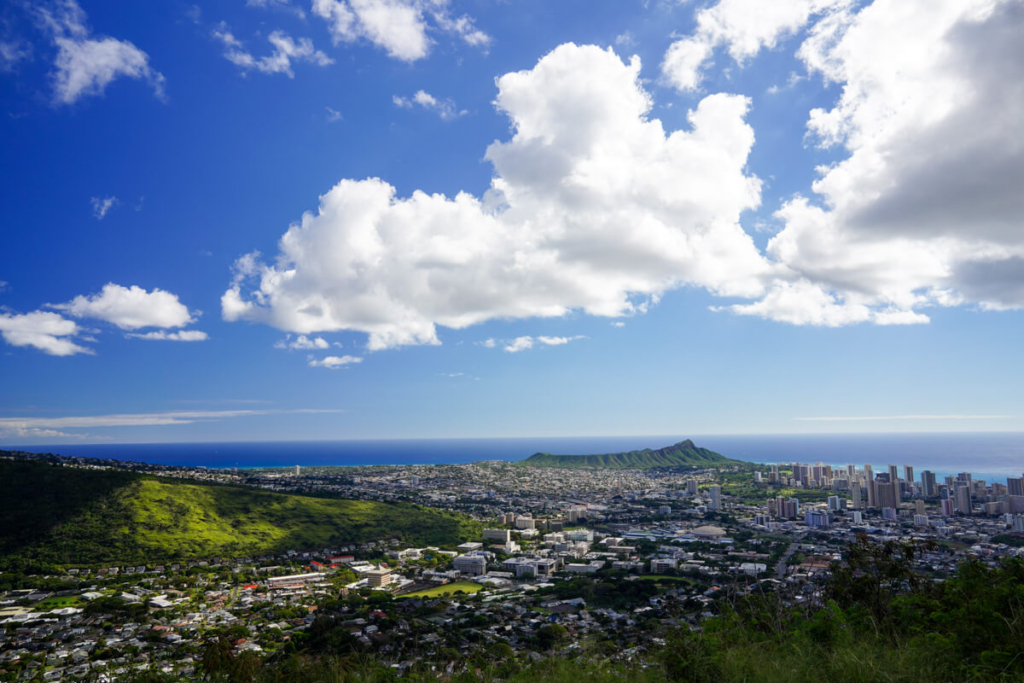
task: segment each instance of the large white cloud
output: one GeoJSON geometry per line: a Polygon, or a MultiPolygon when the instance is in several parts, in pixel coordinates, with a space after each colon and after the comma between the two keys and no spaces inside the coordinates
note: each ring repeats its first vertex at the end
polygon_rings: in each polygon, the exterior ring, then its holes
{"type": "Polygon", "coordinates": [[[98,319],[111,323],[122,329],[131,330],[147,327],[176,328],[194,322],[194,316],[185,305],[181,303],[177,295],[156,288],[151,292],[137,286],[125,287],[113,283],[109,283],[103,287],[101,292],[90,296],[78,296],[68,303],[50,306],[75,316],[98,319]]]}
{"type": "Polygon", "coordinates": [[[58,51],[53,76],[55,102],[62,104],[71,104],[88,95],[102,95],[108,85],[121,76],[145,80],[153,89],[158,98],[164,98],[164,76],[150,67],[148,55],[129,41],[106,37],[92,37],[86,22],[86,15],[75,0],[59,0],[38,10],[58,51]]]}
{"type": "Polygon", "coordinates": [[[813,186],[822,204],[795,196],[777,212],[785,228],[768,243],[768,255],[792,273],[789,281],[777,284],[767,298],[753,305],[739,305],[733,310],[777,319],[831,324],[835,321],[927,322],[923,307],[969,303],[990,309],[1024,307],[1024,39],[1024,4],[1016,0],[877,0],[859,11],[836,14],[814,26],[798,53],[810,69],[844,88],[834,108],[811,110],[807,129],[823,146],[844,146],[849,156],[823,170],[813,186]]]}
{"type": "Polygon", "coordinates": [[[744,97],[720,94],[704,98],[689,115],[690,129],[666,133],[660,120],[648,118],[652,100],[641,84],[639,58],[624,62],[610,50],[565,44],[548,53],[533,69],[499,77],[496,106],[510,117],[515,132],[509,141],[492,143],[485,154],[496,170],[490,189],[481,199],[462,192],[452,198],[418,191],[402,198],[382,179],[343,180],[320,198],[319,211],[305,214],[280,240],[280,255],[267,265],[255,253],[238,260],[235,280],[221,299],[225,320],[253,320],[301,334],[347,329],[368,332],[370,349],[437,341],[436,324],[457,329],[492,319],[560,316],[573,309],[604,316],[629,315],[670,288],[693,283],[721,295],[759,297],[770,269],[738,222],[741,213],[760,204],[760,181],[744,169],[755,135],[744,119],[750,102],[744,97]]]}
{"type": "Polygon", "coordinates": [[[82,332],[75,322],[64,318],[56,313],[45,311],[35,311],[25,314],[13,314],[0,312],[0,334],[5,342],[13,346],[28,346],[36,348],[50,355],[67,356],[81,353],[92,354],[92,350],[74,343],[71,338],[82,332]]]}

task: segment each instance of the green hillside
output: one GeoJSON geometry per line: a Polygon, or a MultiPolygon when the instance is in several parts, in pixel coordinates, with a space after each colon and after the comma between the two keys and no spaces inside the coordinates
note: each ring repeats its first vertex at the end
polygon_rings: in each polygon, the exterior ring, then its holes
{"type": "Polygon", "coordinates": [[[697,446],[689,439],[658,450],[648,449],[619,453],[592,455],[555,455],[547,453],[536,453],[520,463],[525,466],[568,468],[591,467],[614,469],[644,469],[660,467],[705,467],[735,462],[715,452],[697,446]]]}
{"type": "Polygon", "coordinates": [[[145,564],[196,557],[239,556],[294,549],[307,550],[378,539],[397,538],[412,545],[451,544],[479,536],[479,524],[464,516],[412,505],[288,495],[241,487],[183,483],[114,470],[88,470],[15,460],[0,460],[0,561],[25,560],[70,565],[140,563],[145,564]]]}

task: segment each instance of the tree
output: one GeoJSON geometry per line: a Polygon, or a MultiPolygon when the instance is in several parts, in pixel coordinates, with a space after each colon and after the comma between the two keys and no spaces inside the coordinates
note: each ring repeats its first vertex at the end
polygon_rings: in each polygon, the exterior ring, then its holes
{"type": "Polygon", "coordinates": [[[542,650],[549,650],[564,639],[568,633],[566,629],[558,624],[549,624],[538,629],[537,634],[538,644],[542,650]]]}

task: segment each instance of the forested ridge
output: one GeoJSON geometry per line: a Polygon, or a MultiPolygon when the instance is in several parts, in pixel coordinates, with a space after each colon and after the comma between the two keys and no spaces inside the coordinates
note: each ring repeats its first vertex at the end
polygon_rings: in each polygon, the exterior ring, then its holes
{"type": "Polygon", "coordinates": [[[350,543],[395,538],[412,545],[453,544],[479,535],[479,524],[462,515],[409,504],[326,498],[277,493],[239,486],[216,485],[156,477],[115,469],[85,469],[14,459],[0,460],[0,562],[7,566],[31,564],[74,566],[105,564],[151,564],[193,558],[232,557],[293,550],[310,550],[350,543]]]}

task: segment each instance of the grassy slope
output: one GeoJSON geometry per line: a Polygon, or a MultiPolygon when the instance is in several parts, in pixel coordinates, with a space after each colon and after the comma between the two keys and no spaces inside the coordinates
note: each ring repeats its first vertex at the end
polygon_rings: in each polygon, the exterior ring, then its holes
{"type": "Polygon", "coordinates": [[[591,455],[555,455],[547,453],[537,453],[523,461],[522,465],[532,467],[556,467],[563,468],[596,467],[611,469],[642,469],[660,467],[702,467],[727,464],[733,461],[711,450],[695,446],[692,441],[687,440],[661,449],[647,449],[622,453],[591,455]]]}
{"type": "Polygon", "coordinates": [[[188,484],[117,472],[121,476],[111,479],[108,473],[4,461],[0,463],[0,554],[62,564],[147,563],[196,557],[248,555],[290,549],[309,549],[377,539],[398,538],[410,544],[447,544],[477,537],[480,526],[465,517],[412,505],[294,496],[238,487],[188,484]],[[60,499],[75,492],[74,504],[67,508],[60,499]],[[22,487],[26,478],[38,486],[22,487]],[[36,497],[40,490],[48,491],[47,496],[36,497]]]}
{"type": "Polygon", "coordinates": [[[403,594],[400,598],[429,598],[438,597],[446,594],[453,595],[457,590],[467,594],[472,594],[481,590],[482,586],[477,583],[466,581],[457,582],[446,584],[424,590],[403,594]]]}

